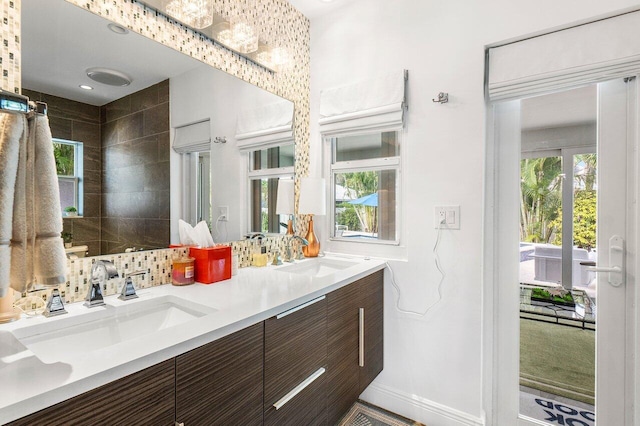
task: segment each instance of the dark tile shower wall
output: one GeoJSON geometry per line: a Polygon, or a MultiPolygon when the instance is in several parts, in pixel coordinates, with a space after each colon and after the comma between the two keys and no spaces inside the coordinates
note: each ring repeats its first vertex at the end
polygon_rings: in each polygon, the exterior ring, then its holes
{"type": "Polygon", "coordinates": [[[101,198],[102,172],[100,118],[100,107],[94,106],[39,92],[23,89],[22,93],[32,99],[48,103],[48,116],[53,137],[73,141],[82,142],[84,149],[84,209],[80,218],[63,218],[63,231],[73,233],[73,245],[87,245],[90,256],[99,255],[101,248],[100,238],[101,232],[101,198]]]}
{"type": "Polygon", "coordinates": [[[122,252],[129,247],[144,248],[167,247],[170,239],[170,222],[169,207],[170,203],[169,124],[169,81],[167,80],[101,107],[102,127],[102,160],[103,164],[102,187],[102,254],[122,252]]]}

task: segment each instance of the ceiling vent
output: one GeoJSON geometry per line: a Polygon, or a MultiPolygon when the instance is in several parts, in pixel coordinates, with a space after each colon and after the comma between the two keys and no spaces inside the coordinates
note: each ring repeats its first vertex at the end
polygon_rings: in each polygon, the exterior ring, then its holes
{"type": "Polygon", "coordinates": [[[122,87],[123,86],[128,86],[132,81],[130,77],[123,73],[118,71],[106,68],[91,68],[86,70],[87,76],[95,81],[106,85],[122,87]]]}

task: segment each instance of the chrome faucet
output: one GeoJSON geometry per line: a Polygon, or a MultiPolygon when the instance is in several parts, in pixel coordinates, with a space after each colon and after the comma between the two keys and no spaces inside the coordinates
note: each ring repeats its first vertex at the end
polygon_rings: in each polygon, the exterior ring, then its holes
{"type": "Polygon", "coordinates": [[[97,260],[92,266],[90,276],[90,286],[85,301],[84,305],[90,308],[92,307],[104,305],[102,289],[106,284],[108,279],[116,278],[119,276],[117,271],[112,262],[105,260],[97,260]]]}
{"type": "Polygon", "coordinates": [[[140,270],[131,273],[125,274],[123,286],[121,290],[121,294],[117,297],[121,300],[128,300],[138,298],[135,287],[131,278],[133,276],[142,275],[148,272],[145,270],[140,270]]]}
{"type": "Polygon", "coordinates": [[[302,246],[306,246],[310,243],[306,239],[297,235],[292,235],[289,239],[286,246],[287,251],[286,252],[287,262],[294,262],[294,260],[300,260],[304,259],[304,255],[302,251],[302,246]],[[295,256],[292,255],[291,250],[291,245],[294,240],[298,240],[302,243],[298,245],[298,250],[295,256]]]}

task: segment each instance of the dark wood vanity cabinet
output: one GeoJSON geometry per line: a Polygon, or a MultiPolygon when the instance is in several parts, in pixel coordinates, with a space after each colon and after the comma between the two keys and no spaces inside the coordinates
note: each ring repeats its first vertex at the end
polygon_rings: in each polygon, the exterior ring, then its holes
{"type": "Polygon", "coordinates": [[[328,424],[333,425],[341,418],[364,390],[382,370],[383,366],[383,271],[379,271],[335,291],[327,294],[327,317],[328,339],[327,410],[328,424]]]}
{"type": "Polygon", "coordinates": [[[334,425],[356,400],[360,394],[383,369],[383,271],[378,271],[353,283],[266,320],[171,359],[10,423],[11,426],[26,425],[92,425],[105,424],[210,426],[217,425],[334,425]]]}
{"type": "Polygon", "coordinates": [[[264,394],[264,425],[326,425],[326,391],[327,333],[326,297],[322,296],[309,302],[273,317],[265,321],[264,394]]]}
{"type": "Polygon", "coordinates": [[[363,360],[359,370],[359,393],[362,393],[383,369],[383,310],[384,304],[383,289],[384,271],[381,270],[358,281],[360,296],[360,301],[359,312],[362,312],[364,339],[361,346],[363,360]]]}
{"type": "Polygon", "coordinates": [[[13,426],[75,426],[98,425],[126,425],[173,426],[175,417],[174,411],[175,395],[175,362],[171,359],[97,388],[15,421],[8,425],[13,426]]]}
{"type": "Polygon", "coordinates": [[[176,400],[175,411],[176,423],[190,426],[195,425],[262,425],[263,391],[263,323],[259,323],[198,348],[176,358],[175,373],[176,400]]]}

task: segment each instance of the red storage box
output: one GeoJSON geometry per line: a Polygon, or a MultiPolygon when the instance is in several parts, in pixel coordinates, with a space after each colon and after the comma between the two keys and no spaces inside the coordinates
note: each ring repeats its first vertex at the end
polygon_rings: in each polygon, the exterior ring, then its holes
{"type": "Polygon", "coordinates": [[[227,246],[215,246],[217,247],[201,248],[190,247],[189,251],[189,255],[195,259],[195,281],[201,283],[208,284],[232,278],[231,277],[231,247],[227,246]]]}

